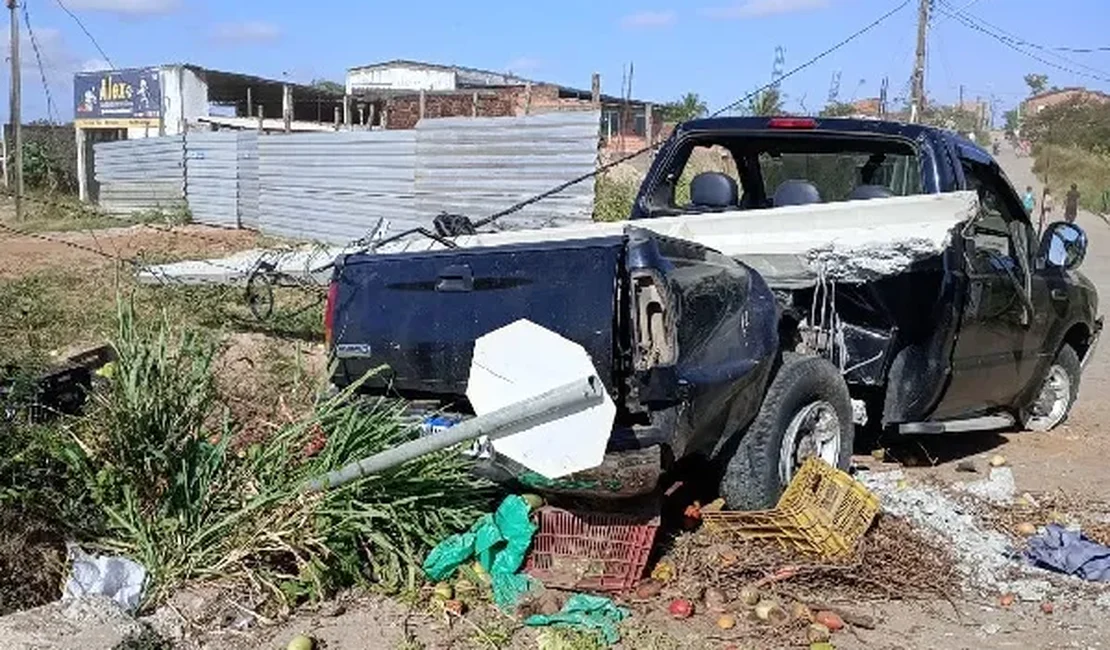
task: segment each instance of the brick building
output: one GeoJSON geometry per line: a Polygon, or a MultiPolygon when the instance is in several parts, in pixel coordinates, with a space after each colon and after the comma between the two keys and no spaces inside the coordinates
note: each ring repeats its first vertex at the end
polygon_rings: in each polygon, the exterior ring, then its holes
{"type": "Polygon", "coordinates": [[[388,129],[411,129],[423,117],[501,117],[571,110],[600,110],[602,115],[601,135],[607,147],[620,149],[641,146],[647,142],[649,132],[656,140],[664,132],[661,121],[652,117],[652,103],[603,95],[600,91],[600,78],[595,74],[589,91],[546,82],[527,79],[511,74],[458,66],[402,60],[395,60],[348,69],[346,79],[347,107],[345,119],[350,123],[388,129]]]}

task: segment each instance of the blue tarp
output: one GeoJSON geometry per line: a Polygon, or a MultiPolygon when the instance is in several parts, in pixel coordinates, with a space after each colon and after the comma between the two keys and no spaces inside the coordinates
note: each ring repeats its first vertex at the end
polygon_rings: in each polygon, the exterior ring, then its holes
{"type": "Polygon", "coordinates": [[[1110,582],[1110,548],[1086,538],[1081,532],[1067,529],[1057,524],[1049,524],[1040,535],[1030,538],[1029,547],[1025,554],[1026,559],[1036,566],[1078,577],[1088,581],[1110,582]]]}

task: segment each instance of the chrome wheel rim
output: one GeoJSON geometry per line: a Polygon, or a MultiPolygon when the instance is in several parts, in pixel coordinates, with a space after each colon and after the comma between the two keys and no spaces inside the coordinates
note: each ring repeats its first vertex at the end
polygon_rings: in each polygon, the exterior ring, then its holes
{"type": "Polygon", "coordinates": [[[834,467],[838,465],[841,448],[842,425],[835,409],[832,404],[826,401],[815,401],[800,409],[792,419],[785,431],[780,453],[779,468],[780,480],[784,486],[789,483],[804,461],[811,457],[817,457],[834,467]]]}
{"type": "Polygon", "coordinates": [[[1071,381],[1069,375],[1062,366],[1054,364],[1050,369],[1035,400],[1029,408],[1029,416],[1027,420],[1027,426],[1032,429],[1040,431],[1047,431],[1062,422],[1067,413],[1071,399],[1071,381]]]}

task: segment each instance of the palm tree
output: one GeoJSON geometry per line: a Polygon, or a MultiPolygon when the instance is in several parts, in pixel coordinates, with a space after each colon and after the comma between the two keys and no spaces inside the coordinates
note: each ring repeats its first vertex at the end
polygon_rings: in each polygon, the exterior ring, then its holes
{"type": "Polygon", "coordinates": [[[664,120],[670,122],[682,122],[698,118],[703,117],[709,112],[706,103],[702,101],[699,95],[691,92],[686,94],[678,100],[664,105],[661,108],[662,115],[664,120]]]}
{"type": "Polygon", "coordinates": [[[761,116],[768,116],[781,115],[784,111],[784,103],[781,91],[776,87],[772,87],[760,92],[749,101],[749,110],[752,115],[761,116]]]}

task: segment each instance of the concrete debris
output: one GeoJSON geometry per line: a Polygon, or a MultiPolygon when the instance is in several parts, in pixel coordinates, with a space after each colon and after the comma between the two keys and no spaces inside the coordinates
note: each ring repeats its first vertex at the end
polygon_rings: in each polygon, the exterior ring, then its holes
{"type": "Polygon", "coordinates": [[[0,637],[3,641],[3,650],[41,650],[45,648],[79,648],[83,650],[112,650],[131,638],[141,637],[145,631],[145,627],[132,618],[110,599],[102,596],[78,597],[65,602],[60,601],[36,608],[0,617],[0,637]]]}
{"type": "Polygon", "coordinates": [[[958,503],[937,488],[905,483],[903,471],[897,470],[888,472],[863,472],[858,477],[861,482],[880,497],[884,510],[896,516],[906,518],[950,547],[958,562],[957,568],[966,578],[972,587],[995,593],[1005,591],[1006,577],[1017,563],[1013,560],[1009,540],[1001,533],[980,527],[973,516],[958,503]]]}
{"type": "Polygon", "coordinates": [[[849,247],[834,244],[809,250],[806,257],[811,267],[831,280],[868,281],[905,271],[914,264],[928,258],[942,254],[948,243],[948,237],[937,239],[917,238],[849,247]]]}
{"type": "Polygon", "coordinates": [[[1096,605],[1100,608],[1110,610],[1110,591],[1105,591],[1097,597],[1096,601],[1096,605]]]}
{"type": "Polygon", "coordinates": [[[971,483],[959,485],[965,490],[972,495],[996,505],[1010,505],[1013,501],[1016,487],[1012,469],[1008,467],[996,467],[991,469],[988,477],[971,483]]]}

